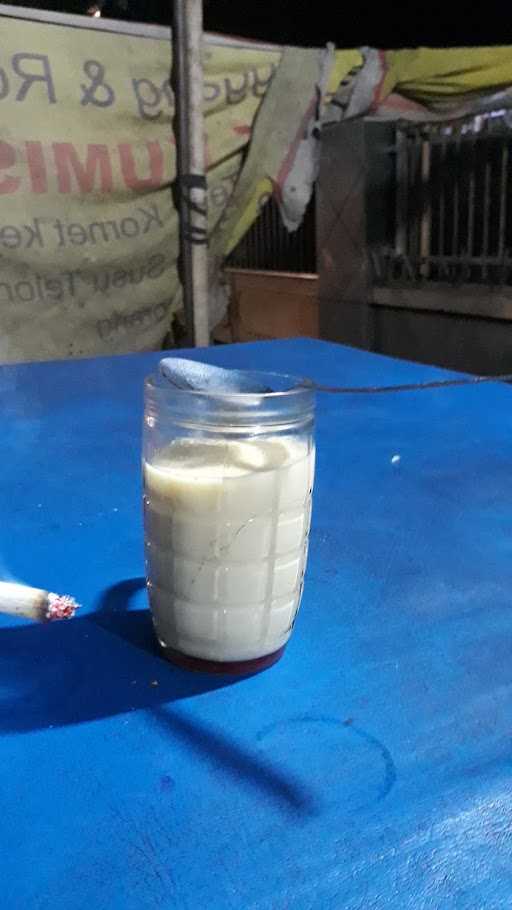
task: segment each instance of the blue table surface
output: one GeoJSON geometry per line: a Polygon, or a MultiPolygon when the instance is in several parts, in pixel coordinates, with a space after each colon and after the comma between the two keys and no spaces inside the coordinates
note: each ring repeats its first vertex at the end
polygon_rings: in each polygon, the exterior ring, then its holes
{"type": "MultiPolygon", "coordinates": [[[[318,461],[309,565],[303,603],[293,638],[280,664],[262,674],[241,680],[187,674],[156,656],[144,589],[139,469],[143,379],[160,357],[156,354],[0,368],[2,435],[0,561],[4,576],[76,595],[85,605],[76,620],[44,627],[3,617],[0,623],[1,910],[140,910],[162,908],[229,910],[381,910],[485,910],[512,907],[511,794],[512,389],[499,384],[389,395],[318,396],[318,461]]],[[[214,348],[193,355],[221,365],[285,370],[331,384],[397,383],[433,378],[439,371],[316,341],[296,340],[214,348]]]]}

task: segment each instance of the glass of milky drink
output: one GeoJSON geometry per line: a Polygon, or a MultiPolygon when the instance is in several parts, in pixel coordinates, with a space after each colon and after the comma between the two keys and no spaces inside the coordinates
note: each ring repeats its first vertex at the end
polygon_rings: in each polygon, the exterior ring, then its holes
{"type": "Polygon", "coordinates": [[[255,387],[269,390],[262,393],[222,391],[207,392],[176,388],[164,377],[156,374],[146,379],[143,465],[146,567],[149,598],[155,629],[164,657],[186,668],[225,673],[250,673],[271,665],[279,659],[291,634],[300,603],[307,557],[315,458],[314,433],[315,394],[311,384],[286,375],[254,373],[255,387]]]}

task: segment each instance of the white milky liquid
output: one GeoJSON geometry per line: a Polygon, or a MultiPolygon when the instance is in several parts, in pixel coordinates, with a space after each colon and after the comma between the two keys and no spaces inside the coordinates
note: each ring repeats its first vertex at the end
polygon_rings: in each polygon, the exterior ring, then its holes
{"type": "Polygon", "coordinates": [[[156,453],[150,463],[144,463],[145,495],[146,560],[151,605],[159,639],[163,644],[190,655],[214,661],[234,661],[257,658],[274,652],[288,641],[300,601],[307,551],[314,468],[314,450],[308,441],[277,437],[231,442],[187,439],[177,441],[156,453]]]}

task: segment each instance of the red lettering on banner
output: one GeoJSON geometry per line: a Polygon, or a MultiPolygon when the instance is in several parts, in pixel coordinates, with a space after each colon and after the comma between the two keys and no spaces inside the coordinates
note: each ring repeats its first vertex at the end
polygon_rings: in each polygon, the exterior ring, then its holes
{"type": "MultiPolygon", "coordinates": [[[[147,166],[139,164],[136,155],[137,148],[128,143],[120,143],[111,149],[105,144],[88,144],[77,148],[72,142],[54,142],[49,147],[37,140],[26,140],[18,145],[0,140],[0,195],[11,195],[19,191],[31,192],[36,195],[52,192],[56,177],[58,192],[62,194],[111,193],[121,180],[126,188],[138,192],[164,186],[168,148],[156,140],[146,142],[147,166]],[[1,173],[17,165],[20,169],[19,176],[9,173],[1,173]],[[120,174],[116,167],[117,155],[120,166],[120,174]],[[145,176],[139,175],[138,170],[144,169],[145,176]]],[[[167,141],[173,148],[175,144],[174,137],[169,136],[167,141]]],[[[209,161],[208,148],[205,155],[209,161]]]]}
{"type": "MultiPolygon", "coordinates": [[[[16,148],[12,145],[4,141],[0,141],[0,170],[14,166],[16,162],[16,148]]],[[[17,191],[21,182],[21,178],[7,175],[2,179],[0,179],[0,194],[11,194],[17,191]]]]}
{"type": "Polygon", "coordinates": [[[32,192],[35,194],[47,193],[48,189],[47,172],[42,143],[37,141],[28,141],[25,143],[26,151],[26,158],[28,166],[32,192]]]}
{"type": "Polygon", "coordinates": [[[81,192],[88,193],[98,189],[105,194],[113,190],[113,182],[111,162],[108,147],[101,144],[91,144],[87,145],[86,161],[84,165],[80,159],[76,149],[70,142],[53,144],[54,159],[57,172],[57,180],[59,192],[64,193],[73,193],[72,180],[73,175],[81,192]],[[99,186],[95,188],[96,172],[99,171],[99,186]]]}
{"type": "Polygon", "coordinates": [[[156,188],[163,185],[164,165],[164,159],[161,144],[157,141],[150,141],[145,144],[148,152],[150,175],[144,178],[137,176],[134,159],[133,148],[130,144],[124,143],[118,145],[122,173],[125,184],[129,189],[140,190],[156,188]]]}

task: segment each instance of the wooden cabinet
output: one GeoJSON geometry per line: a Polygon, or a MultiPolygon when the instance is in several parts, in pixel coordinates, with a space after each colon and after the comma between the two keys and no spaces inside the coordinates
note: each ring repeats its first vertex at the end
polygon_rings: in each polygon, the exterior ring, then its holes
{"type": "Polygon", "coordinates": [[[318,316],[317,275],[282,272],[275,272],[228,268],[225,273],[229,276],[231,288],[231,297],[229,315],[230,341],[249,341],[261,339],[284,338],[298,336],[319,337],[318,316]]]}

